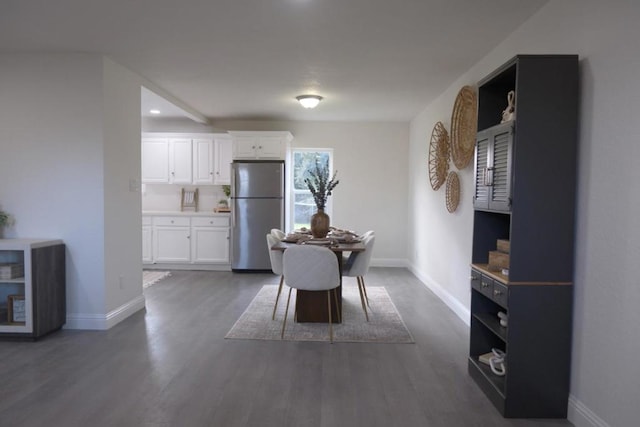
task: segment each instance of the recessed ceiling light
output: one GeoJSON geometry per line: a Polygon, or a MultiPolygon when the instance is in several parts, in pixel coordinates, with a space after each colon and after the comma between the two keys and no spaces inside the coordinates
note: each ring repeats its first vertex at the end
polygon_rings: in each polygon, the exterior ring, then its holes
{"type": "Polygon", "coordinates": [[[150,114],[152,114],[156,115],[161,113],[161,111],[157,109],[152,109],[148,112],[150,112],[150,114]]]}
{"type": "Polygon", "coordinates": [[[304,108],[309,108],[307,109],[315,108],[323,98],[323,97],[316,95],[301,95],[296,97],[296,98],[304,108]]]}

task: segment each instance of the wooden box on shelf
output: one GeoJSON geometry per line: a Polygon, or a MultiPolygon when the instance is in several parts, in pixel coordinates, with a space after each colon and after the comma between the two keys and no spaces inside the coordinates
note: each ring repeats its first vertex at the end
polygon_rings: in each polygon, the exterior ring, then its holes
{"type": "Polygon", "coordinates": [[[504,253],[510,253],[510,241],[505,239],[497,239],[497,250],[504,253]]]}
{"type": "Polygon", "coordinates": [[[24,264],[20,263],[0,263],[0,280],[5,280],[18,278],[24,276],[24,264]]]}

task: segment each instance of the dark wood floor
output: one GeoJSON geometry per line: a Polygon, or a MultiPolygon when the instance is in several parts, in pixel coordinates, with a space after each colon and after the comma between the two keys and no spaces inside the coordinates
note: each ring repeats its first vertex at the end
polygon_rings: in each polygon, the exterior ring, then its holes
{"type": "MultiPolygon", "coordinates": [[[[277,279],[274,275],[180,271],[146,289],[147,308],[108,331],[59,331],[37,342],[0,341],[0,426],[297,426],[443,426],[571,426],[566,420],[505,420],[497,412],[467,374],[468,327],[406,270],[394,268],[372,268],[366,279],[368,286],[385,286],[415,339],[416,344],[371,344],[225,340],[224,336],[243,312],[263,284],[277,284],[277,279]]],[[[353,278],[345,284],[355,286],[353,278]]]]}

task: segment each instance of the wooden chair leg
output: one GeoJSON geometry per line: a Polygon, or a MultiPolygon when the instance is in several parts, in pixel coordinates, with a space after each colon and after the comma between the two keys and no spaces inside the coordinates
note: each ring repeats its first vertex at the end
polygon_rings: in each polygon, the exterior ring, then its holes
{"type": "Polygon", "coordinates": [[[363,276],[360,276],[358,277],[362,285],[362,288],[364,293],[367,306],[370,308],[368,295],[367,294],[364,280],[363,276]]]}
{"type": "Polygon", "coordinates": [[[284,276],[282,275],[281,274],[279,286],[275,303],[272,316],[272,320],[275,320],[275,315],[279,299],[282,289],[284,280],[284,276]]]}
{"type": "Polygon", "coordinates": [[[365,302],[364,294],[363,293],[362,286],[359,279],[357,280],[358,284],[358,288],[361,302],[361,305],[365,314],[366,320],[368,323],[369,319],[368,314],[365,302]]]}
{"type": "Polygon", "coordinates": [[[332,321],[331,310],[331,301],[330,290],[328,290],[327,293],[328,311],[329,325],[329,329],[330,343],[334,342],[333,341],[332,321]]]}
{"type": "Polygon", "coordinates": [[[283,339],[285,329],[286,325],[287,317],[289,306],[290,299],[292,288],[290,288],[289,291],[287,301],[282,329],[281,334],[281,339],[283,339]]]}
{"type": "Polygon", "coordinates": [[[341,312],[339,304],[338,306],[337,288],[335,288],[333,289],[334,301],[336,306],[336,310],[338,317],[338,322],[340,323],[342,322],[341,317],[341,312]]]}

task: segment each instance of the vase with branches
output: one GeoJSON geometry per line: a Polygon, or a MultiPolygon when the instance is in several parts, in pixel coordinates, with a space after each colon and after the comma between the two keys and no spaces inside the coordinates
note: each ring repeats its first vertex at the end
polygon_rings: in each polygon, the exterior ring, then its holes
{"type": "Polygon", "coordinates": [[[336,179],[337,171],[330,177],[329,165],[327,161],[322,164],[316,158],[315,166],[308,171],[308,177],[304,180],[313,197],[317,208],[320,211],[324,211],[328,198],[332,193],[333,189],[339,184],[339,180],[336,179]]]}
{"type": "Polygon", "coordinates": [[[322,163],[316,157],[315,166],[308,171],[308,175],[305,182],[314,199],[318,211],[311,217],[310,226],[312,235],[317,238],[325,238],[329,230],[330,220],[329,216],[324,211],[328,198],[332,193],[333,189],[340,183],[336,178],[337,170],[331,177],[329,169],[328,160],[322,163]]]}

